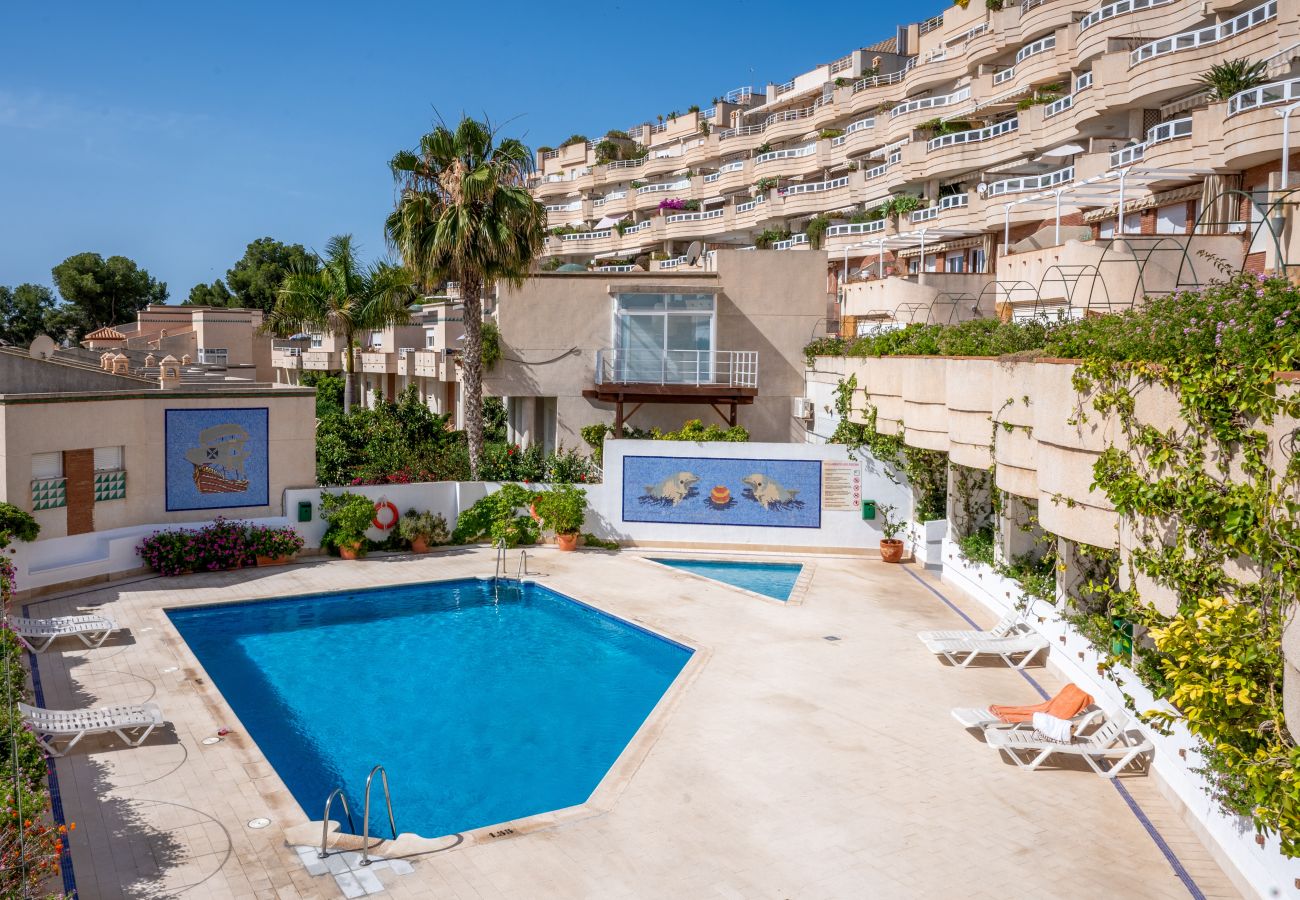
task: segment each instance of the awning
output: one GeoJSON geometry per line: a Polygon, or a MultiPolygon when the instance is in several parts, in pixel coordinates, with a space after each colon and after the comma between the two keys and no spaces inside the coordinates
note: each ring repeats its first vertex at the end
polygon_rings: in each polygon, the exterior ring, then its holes
{"type": "Polygon", "coordinates": [[[1072,143],[1068,143],[1044,152],[1040,156],[1057,158],[1071,156],[1086,152],[1086,148],[1080,145],[1072,143]]]}
{"type": "MultiPolygon", "coordinates": [[[[940,243],[925,245],[925,251],[927,256],[932,253],[939,253],[981,246],[985,239],[983,235],[966,238],[940,243]]],[[[920,256],[920,246],[899,251],[894,254],[901,259],[911,258],[920,256]]]]}
{"type": "Polygon", "coordinates": [[[616,216],[610,216],[604,217],[595,225],[593,230],[598,230],[610,228],[617,223],[627,218],[627,214],[616,216]]]}
{"type": "MultiPolygon", "coordinates": [[[[614,294],[631,293],[680,293],[687,292],[691,293],[716,294],[721,293],[721,288],[713,285],[694,284],[686,285],[679,283],[637,283],[627,284],[622,283],[608,285],[608,293],[614,294]]],[[[700,278],[716,279],[716,272],[707,272],[700,270],[691,270],[680,274],[700,278]]],[[[661,276],[667,273],[655,272],[656,276],[661,276]]]]}
{"type": "MultiPolygon", "coordinates": [[[[1202,187],[1200,183],[1132,200],[1125,199],[1124,210],[1126,214],[1172,203],[1201,198],[1202,187]]],[[[1104,208],[1090,211],[1083,215],[1083,221],[1090,223],[1115,217],[1118,213],[1118,204],[1104,208]]]]}

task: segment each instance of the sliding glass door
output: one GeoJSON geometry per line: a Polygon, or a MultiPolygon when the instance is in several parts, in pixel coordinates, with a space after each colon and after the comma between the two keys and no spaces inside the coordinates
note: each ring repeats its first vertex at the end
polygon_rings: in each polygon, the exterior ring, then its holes
{"type": "Polygon", "coordinates": [[[678,384],[711,383],[714,374],[715,304],[712,294],[620,294],[615,297],[615,352],[614,378],[621,382],[678,384]]]}

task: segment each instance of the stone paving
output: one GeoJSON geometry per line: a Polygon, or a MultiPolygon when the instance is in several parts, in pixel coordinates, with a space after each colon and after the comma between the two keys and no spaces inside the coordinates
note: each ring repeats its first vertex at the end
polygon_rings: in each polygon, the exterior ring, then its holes
{"type": "MultiPolygon", "coordinates": [[[[538,551],[528,557],[538,582],[663,632],[703,651],[585,810],[526,820],[502,837],[500,827],[437,843],[404,838],[373,850],[388,862],[365,871],[368,895],[407,898],[729,898],[1038,897],[1157,898],[1190,896],[1169,862],[1114,786],[1084,769],[1020,772],[952,721],[949,707],[1037,701],[1022,676],[997,665],[954,670],[927,654],[914,636],[919,629],[964,627],[959,618],[906,569],[873,560],[819,557],[801,606],[772,603],[620,553],[538,551]]],[[[301,898],[355,896],[353,856],[339,852],[323,870],[302,849],[320,833],[255,747],[164,616],[166,607],[491,573],[493,552],[461,549],[432,555],[308,562],[290,567],[131,581],[33,602],[32,616],[95,610],[115,617],[126,630],[99,650],[64,641],[38,659],[45,705],[57,708],[154,701],[172,723],[137,750],[112,739],[90,738],[56,765],[66,818],[78,824],[71,841],[74,871],[80,898],[301,898]],[[223,726],[232,733],[207,745],[223,726]]],[[[1139,773],[1121,780],[1205,897],[1240,896],[1151,778],[1139,773]]],[[[975,602],[944,586],[946,594],[983,625],[992,620],[975,602]]],[[[1034,677],[1050,691],[1060,686],[1050,669],[1033,668],[1034,677]]]]}

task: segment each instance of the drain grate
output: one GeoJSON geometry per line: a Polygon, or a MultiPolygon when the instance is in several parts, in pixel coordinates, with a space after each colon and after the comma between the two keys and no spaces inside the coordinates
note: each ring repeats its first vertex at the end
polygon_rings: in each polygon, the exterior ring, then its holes
{"type": "Polygon", "coordinates": [[[828,635],[823,637],[823,639],[829,642],[836,642],[841,640],[840,636],[832,635],[828,635]]]}

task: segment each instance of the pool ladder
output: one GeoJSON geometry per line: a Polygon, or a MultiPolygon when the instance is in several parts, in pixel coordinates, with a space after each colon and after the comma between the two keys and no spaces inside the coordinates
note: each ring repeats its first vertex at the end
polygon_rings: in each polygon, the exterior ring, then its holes
{"type": "MultiPolygon", "coordinates": [[[[497,541],[496,546],[497,552],[493,580],[494,599],[499,600],[501,583],[503,579],[507,582],[507,587],[512,587],[509,583],[507,549],[504,539],[497,541]]],[[[522,579],[527,573],[527,554],[526,550],[521,549],[517,572],[515,589],[522,592],[522,579]]]]}
{"type": "MultiPolygon", "coordinates": [[[[397,838],[397,834],[386,771],[382,765],[375,765],[367,777],[364,798],[363,825],[363,842],[360,865],[367,866],[373,861],[368,857],[369,843],[369,817],[371,789],[375,774],[379,772],[393,840],[397,838]]],[[[342,804],[348,822],[349,832],[355,834],[355,827],[342,786],[336,787],[327,798],[323,816],[321,847],[317,858],[324,859],[328,857],[329,816],[333,801],[337,797],[342,804]]]]}

